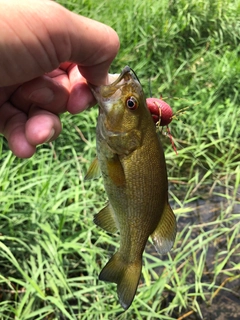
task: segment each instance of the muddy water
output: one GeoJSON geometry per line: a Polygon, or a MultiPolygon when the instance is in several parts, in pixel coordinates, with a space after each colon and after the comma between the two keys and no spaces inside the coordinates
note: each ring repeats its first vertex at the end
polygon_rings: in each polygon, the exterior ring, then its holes
{"type": "MultiPolygon", "coordinates": [[[[207,255],[204,267],[204,271],[200,281],[204,286],[204,294],[206,301],[196,298],[200,307],[202,316],[198,313],[190,309],[182,310],[180,315],[178,307],[172,315],[175,319],[184,320],[182,319],[197,320],[233,320],[240,319],[240,270],[233,270],[234,265],[239,265],[240,259],[240,187],[236,195],[231,194],[222,188],[216,188],[209,196],[209,193],[203,193],[200,198],[187,204],[184,208],[188,208],[187,213],[177,215],[178,221],[178,231],[184,239],[184,235],[188,230],[189,225],[192,231],[189,241],[195,239],[201,234],[206,234],[208,231],[210,235],[215,234],[214,240],[209,242],[205,250],[207,250],[207,255]],[[226,257],[230,250],[235,250],[222,268],[223,272],[221,272],[216,276],[215,274],[216,266],[222,262],[226,257]],[[235,232],[234,240],[229,247],[229,238],[233,232],[235,232]],[[215,288],[208,292],[206,288],[210,287],[214,282],[215,288]],[[220,237],[216,234],[221,231],[220,237]],[[226,194],[229,196],[220,196],[226,194]]],[[[174,298],[173,292],[165,292],[165,300],[161,308],[169,306],[174,298]]],[[[195,276],[194,271],[190,271],[187,281],[190,285],[195,282],[195,276]]],[[[152,255],[157,255],[152,245],[147,245],[146,251],[152,255]]],[[[180,248],[182,240],[178,238],[177,248],[180,248]]],[[[161,275],[163,270],[160,268],[154,271],[161,275]]],[[[173,259],[176,253],[173,250],[171,254],[173,259]]],[[[198,255],[200,256],[202,248],[200,247],[198,255]]],[[[179,277],[181,277],[181,271],[179,271],[179,277]]],[[[191,291],[192,297],[195,295],[191,291]]],[[[172,204],[173,209],[175,204],[172,204]]]]}
{"type": "MultiPolygon", "coordinates": [[[[217,276],[216,285],[223,285],[224,289],[228,289],[229,291],[223,289],[218,291],[210,303],[202,302],[199,303],[203,318],[198,315],[194,314],[188,316],[184,319],[196,320],[194,319],[219,320],[229,320],[240,319],[240,279],[239,277],[232,281],[228,281],[229,277],[222,273],[217,276]]],[[[205,225],[205,230],[210,230],[213,226],[208,224],[208,222],[214,221],[223,211],[228,209],[229,205],[228,201],[220,196],[213,195],[212,197],[207,200],[199,200],[190,204],[194,209],[191,213],[191,217],[180,219],[179,224],[179,229],[183,228],[185,224],[190,222],[197,225],[205,225]]],[[[208,247],[208,251],[205,266],[205,274],[203,277],[202,282],[211,283],[213,279],[212,271],[216,263],[216,259],[227,251],[227,243],[225,236],[220,236],[217,243],[214,243],[208,247]]],[[[235,263],[237,265],[240,261],[240,238],[238,232],[238,236],[235,240],[234,246],[236,247],[236,251],[234,253],[226,263],[223,270],[231,269],[235,263]]],[[[224,227],[231,228],[235,224],[239,224],[240,210],[240,204],[233,204],[231,215],[236,215],[236,219],[232,220],[231,223],[226,223],[224,227]]],[[[235,276],[240,275],[240,270],[232,272],[235,276]]]]}
{"type": "MultiPolygon", "coordinates": [[[[223,187],[215,189],[213,194],[202,199],[197,200],[186,205],[192,208],[185,216],[178,219],[178,231],[181,232],[187,224],[194,226],[191,238],[197,238],[200,228],[202,232],[211,230],[217,227],[226,228],[228,235],[224,234],[216,238],[216,240],[208,245],[206,262],[202,279],[202,283],[212,283],[214,280],[214,268],[216,268],[216,263],[220,263],[230,250],[236,249],[227,261],[223,268],[225,272],[219,273],[214,281],[217,286],[222,285],[222,289],[218,291],[215,289],[215,294],[213,299],[209,298],[208,302],[198,301],[201,310],[202,316],[189,310],[185,310],[182,314],[175,314],[176,319],[184,319],[197,320],[201,319],[208,320],[231,320],[240,319],[240,270],[231,271],[231,276],[234,274],[230,282],[230,277],[227,272],[240,262],[240,229],[239,225],[240,221],[240,187],[236,196],[230,195],[227,197],[220,196],[227,194],[223,187]],[[231,236],[232,231],[235,225],[238,231],[230,248],[227,247],[227,237],[231,236]],[[219,219],[223,221],[218,224],[211,224],[219,219]]],[[[192,274],[189,279],[190,282],[194,281],[194,275],[192,274]]],[[[209,292],[209,297],[213,294],[209,292]]]]}

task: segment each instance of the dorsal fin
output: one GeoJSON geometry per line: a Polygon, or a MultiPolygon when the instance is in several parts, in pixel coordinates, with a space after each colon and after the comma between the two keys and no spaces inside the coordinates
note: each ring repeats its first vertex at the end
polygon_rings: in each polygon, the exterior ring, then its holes
{"type": "Polygon", "coordinates": [[[169,204],[167,203],[166,203],[161,219],[158,224],[155,230],[152,234],[151,236],[155,247],[158,253],[161,254],[167,253],[171,248],[173,246],[176,235],[177,230],[176,223],[176,219],[174,214],[169,204]]]}

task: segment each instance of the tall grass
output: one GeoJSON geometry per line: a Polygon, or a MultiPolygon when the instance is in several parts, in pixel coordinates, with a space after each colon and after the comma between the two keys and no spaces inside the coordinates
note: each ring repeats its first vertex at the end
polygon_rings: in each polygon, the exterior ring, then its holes
{"type": "Polygon", "coordinates": [[[176,112],[182,108],[189,107],[177,120],[173,120],[170,127],[178,152],[178,156],[173,152],[169,137],[162,135],[168,169],[170,199],[178,220],[178,234],[173,250],[168,254],[160,257],[155,253],[151,244],[147,246],[143,259],[142,278],[134,301],[130,309],[123,314],[118,302],[115,285],[98,281],[98,274],[112,253],[117,250],[119,241],[118,235],[111,236],[93,225],[93,215],[105,205],[106,197],[101,180],[86,182],[84,177],[91,160],[95,155],[95,132],[97,107],[76,116],[62,115],[63,132],[56,142],[39,147],[35,156],[28,160],[17,159],[9,152],[4,140],[0,142],[0,311],[1,319],[185,319],[209,319],[209,310],[225,295],[236,308],[239,303],[240,277],[240,243],[239,234],[240,203],[239,108],[240,64],[239,59],[240,1],[165,1],[120,1],[72,0],[59,2],[76,12],[109,24],[118,32],[121,42],[121,49],[111,68],[112,73],[119,72],[127,63],[135,70],[143,85],[146,95],[150,95],[149,82],[153,96],[163,96],[176,112]]]}

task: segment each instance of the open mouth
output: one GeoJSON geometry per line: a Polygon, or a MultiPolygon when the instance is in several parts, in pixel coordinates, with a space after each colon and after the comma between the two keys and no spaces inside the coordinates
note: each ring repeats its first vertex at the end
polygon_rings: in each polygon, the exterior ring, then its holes
{"type": "Polygon", "coordinates": [[[130,81],[135,80],[137,80],[135,75],[131,68],[129,66],[125,66],[120,75],[109,75],[110,81],[113,80],[113,82],[107,85],[99,86],[101,87],[96,87],[92,85],[90,85],[90,87],[96,99],[99,101],[99,99],[104,99],[102,100],[108,99],[114,95],[116,92],[116,96],[120,96],[119,95],[121,91],[120,89],[119,94],[117,92],[120,88],[130,81]]]}

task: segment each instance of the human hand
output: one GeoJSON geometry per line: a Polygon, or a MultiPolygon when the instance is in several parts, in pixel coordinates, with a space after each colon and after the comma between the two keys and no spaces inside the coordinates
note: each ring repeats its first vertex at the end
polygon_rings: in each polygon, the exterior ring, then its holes
{"type": "Polygon", "coordinates": [[[64,112],[77,113],[92,105],[96,102],[86,82],[96,85],[106,84],[108,80],[108,69],[119,48],[119,42],[117,34],[108,26],[72,13],[53,1],[47,0],[36,1],[32,0],[0,0],[0,109],[0,131],[8,141],[9,147],[16,156],[24,158],[32,157],[38,144],[54,140],[61,133],[61,123],[57,114],[64,112]]]}

